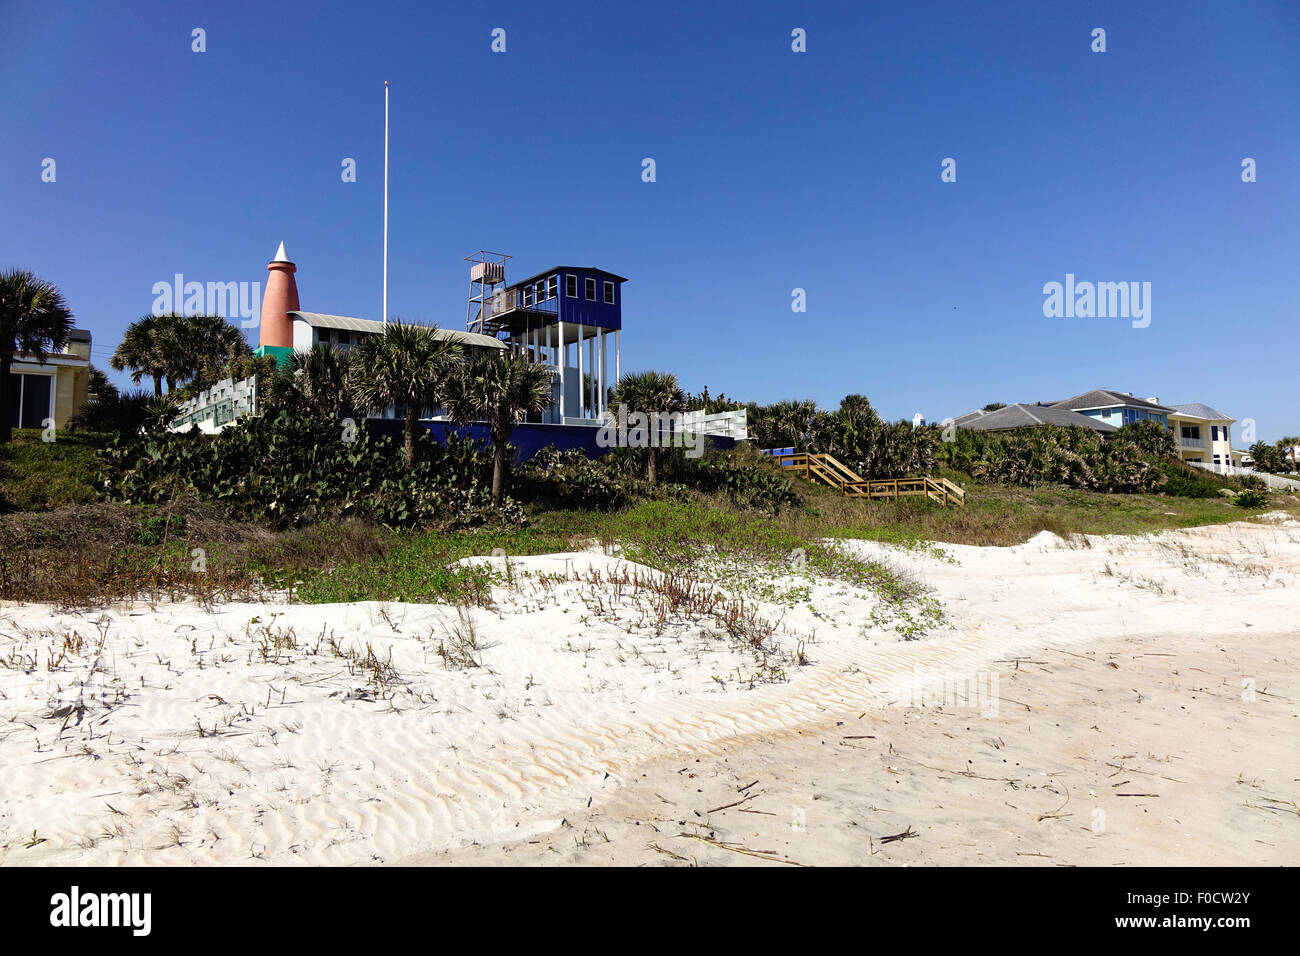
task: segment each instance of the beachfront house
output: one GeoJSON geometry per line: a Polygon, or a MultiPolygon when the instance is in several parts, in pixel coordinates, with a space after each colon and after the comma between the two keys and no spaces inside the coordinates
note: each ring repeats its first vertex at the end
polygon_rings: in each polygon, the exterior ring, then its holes
{"type": "Polygon", "coordinates": [[[1217,471],[1226,466],[1241,466],[1242,453],[1231,448],[1231,427],[1236,420],[1202,403],[1175,404],[1168,417],[1169,426],[1175,437],[1179,457],[1188,463],[1213,465],[1217,471]]]}
{"type": "Polygon", "coordinates": [[[62,350],[47,353],[43,363],[32,355],[15,354],[7,383],[9,424],[13,428],[45,428],[51,422],[58,431],[64,429],[69,419],[86,402],[88,395],[92,335],[86,329],[72,329],[62,350]]]}
{"type": "Polygon", "coordinates": [[[1169,427],[1168,416],[1174,409],[1160,404],[1156,398],[1139,398],[1129,393],[1100,389],[1096,389],[1064,400],[1049,403],[1053,408],[1067,409],[1117,428],[1138,421],[1155,421],[1163,427],[1169,427]]]}
{"type": "Polygon", "coordinates": [[[978,410],[955,419],[953,423],[956,427],[982,431],[1009,431],[1046,425],[1088,428],[1105,436],[1117,430],[1116,426],[1096,418],[1087,416],[1075,411],[1050,405],[1017,403],[990,411],[978,410]]]}

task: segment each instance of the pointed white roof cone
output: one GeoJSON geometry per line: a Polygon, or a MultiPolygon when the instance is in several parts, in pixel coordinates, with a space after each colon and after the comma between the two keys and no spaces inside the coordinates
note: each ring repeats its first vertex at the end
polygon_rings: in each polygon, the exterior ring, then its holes
{"type": "Polygon", "coordinates": [[[277,253],[272,261],[275,262],[290,262],[291,260],[287,256],[283,240],[279,246],[277,253]]]}

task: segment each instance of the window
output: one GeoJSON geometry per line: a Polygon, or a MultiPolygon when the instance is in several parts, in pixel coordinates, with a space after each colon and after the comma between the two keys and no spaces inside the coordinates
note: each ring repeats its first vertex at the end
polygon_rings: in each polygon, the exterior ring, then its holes
{"type": "MultiPolygon", "coordinates": [[[[1211,425],[1211,437],[1212,441],[1219,441],[1219,436],[1218,432],[1219,430],[1217,425],[1211,425]]],[[[1217,462],[1217,456],[1216,457],[1216,464],[1217,462]]]]}
{"type": "Polygon", "coordinates": [[[54,376],[45,374],[27,374],[11,373],[7,385],[9,392],[9,425],[15,428],[43,428],[45,419],[52,416],[51,406],[51,395],[54,376]]]}
{"type": "Polygon", "coordinates": [[[1201,436],[1199,426],[1182,426],[1181,431],[1182,438],[1192,440],[1199,441],[1201,436]]]}
{"type": "Polygon", "coordinates": [[[615,304],[615,285],[613,281],[606,280],[603,285],[604,293],[604,303],[611,305],[615,304]]]}
{"type": "Polygon", "coordinates": [[[558,276],[550,276],[546,281],[546,296],[548,299],[556,297],[558,280],[558,276]]]}
{"type": "Polygon", "coordinates": [[[534,284],[534,297],[536,302],[541,302],[545,296],[545,286],[543,281],[539,281],[534,284]]]}
{"type": "Polygon", "coordinates": [[[533,305],[533,287],[529,286],[525,286],[522,291],[522,303],[525,307],[533,305]]]}
{"type": "Polygon", "coordinates": [[[578,294],[577,277],[574,275],[566,274],[565,279],[565,293],[566,297],[577,298],[578,294]]]}
{"type": "Polygon", "coordinates": [[[346,331],[341,330],[337,332],[338,344],[341,346],[346,346],[350,345],[350,334],[346,331]]]}
{"type": "Polygon", "coordinates": [[[590,301],[596,301],[596,280],[593,278],[587,278],[584,280],[585,294],[585,298],[590,301]]]}

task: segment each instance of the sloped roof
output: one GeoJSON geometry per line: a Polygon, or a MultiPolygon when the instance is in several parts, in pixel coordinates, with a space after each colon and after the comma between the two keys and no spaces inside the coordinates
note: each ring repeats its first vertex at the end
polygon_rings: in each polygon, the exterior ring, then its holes
{"type": "Polygon", "coordinates": [[[560,265],[525,278],[508,284],[509,288],[525,285],[545,277],[558,273],[582,271],[601,275],[621,283],[630,281],[626,278],[594,266],[585,266],[581,267],[569,265],[560,265]]]}
{"type": "Polygon", "coordinates": [[[1173,409],[1119,391],[1096,389],[1065,400],[1053,403],[1053,407],[1076,410],[1121,406],[1142,408],[1165,412],[1173,411],[1173,409]]]}
{"type": "Polygon", "coordinates": [[[1086,427],[1103,434],[1107,434],[1116,431],[1115,427],[1071,410],[1050,406],[1014,404],[989,412],[974,412],[953,421],[956,426],[978,430],[1006,430],[1047,425],[1086,427]]]}
{"type": "MultiPolygon", "coordinates": [[[[288,312],[291,317],[301,319],[316,328],[328,328],[374,334],[383,333],[384,323],[374,320],[299,311],[288,312]]],[[[491,336],[471,332],[445,329],[436,330],[436,337],[442,340],[456,341],[463,345],[484,348],[503,349],[507,347],[503,342],[491,336]]]]}
{"type": "Polygon", "coordinates": [[[1178,414],[1183,416],[1213,421],[1236,421],[1230,417],[1202,403],[1187,403],[1173,406],[1174,411],[1178,414]]]}

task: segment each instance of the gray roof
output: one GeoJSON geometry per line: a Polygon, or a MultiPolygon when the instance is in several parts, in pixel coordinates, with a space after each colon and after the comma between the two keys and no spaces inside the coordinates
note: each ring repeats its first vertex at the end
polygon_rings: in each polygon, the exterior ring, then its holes
{"type": "MultiPolygon", "coordinates": [[[[291,317],[302,319],[314,328],[327,328],[373,334],[383,333],[384,323],[374,320],[299,311],[288,312],[291,317]]],[[[435,334],[439,339],[459,342],[463,345],[483,348],[506,349],[505,343],[491,336],[459,330],[438,329],[435,334]]]]}
{"type": "Polygon", "coordinates": [[[1085,427],[1104,434],[1116,431],[1116,427],[1073,411],[1059,407],[1036,405],[1014,404],[989,412],[977,411],[955,420],[954,424],[958,427],[990,431],[1007,430],[1045,425],[1085,427]]]}
{"type": "Polygon", "coordinates": [[[1236,421],[1230,417],[1202,403],[1189,403],[1173,405],[1173,410],[1180,415],[1184,416],[1213,421],[1236,421]]]}
{"type": "Polygon", "coordinates": [[[1096,389],[1065,400],[1052,403],[1053,407],[1076,410],[1122,406],[1150,409],[1158,411],[1169,412],[1174,409],[1125,393],[1111,390],[1096,389]]]}

